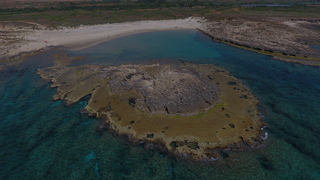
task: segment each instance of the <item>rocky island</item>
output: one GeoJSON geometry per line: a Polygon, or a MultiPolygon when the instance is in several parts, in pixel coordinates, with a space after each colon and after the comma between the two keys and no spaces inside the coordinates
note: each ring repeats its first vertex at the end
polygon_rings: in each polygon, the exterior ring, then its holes
{"type": "Polygon", "coordinates": [[[249,90],[238,80],[224,70],[211,65],[205,65],[176,62],[162,64],[158,63],[148,64],[138,64],[114,66],[98,65],[84,65],[73,67],[66,67],[65,61],[59,61],[59,59],[69,59],[63,55],[59,55],[55,66],[38,69],[38,73],[42,78],[52,82],[51,87],[57,88],[57,92],[54,97],[55,100],[64,100],[68,105],[77,102],[82,98],[90,95],[87,106],[81,111],[101,119],[101,123],[97,130],[108,128],[120,135],[123,135],[135,144],[145,144],[146,147],[159,148],[179,156],[186,156],[196,160],[219,159],[219,149],[240,149],[243,144],[254,147],[260,145],[266,136],[262,128],[266,125],[261,120],[256,106],[259,102],[249,90]]]}

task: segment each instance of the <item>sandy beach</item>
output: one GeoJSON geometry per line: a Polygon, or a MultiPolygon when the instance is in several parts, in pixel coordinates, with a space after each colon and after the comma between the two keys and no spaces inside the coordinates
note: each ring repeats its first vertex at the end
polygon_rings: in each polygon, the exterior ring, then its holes
{"type": "MultiPolygon", "coordinates": [[[[85,48],[119,37],[134,34],[155,31],[172,30],[195,29],[200,27],[201,18],[197,18],[191,17],[186,19],[150,21],[141,21],[121,23],[111,24],[105,24],[90,26],[81,26],[77,28],[71,28],[61,27],[57,30],[47,30],[39,29],[41,30],[22,29],[23,33],[20,33],[20,41],[8,45],[2,44],[0,46],[2,53],[0,53],[0,59],[10,58],[11,57],[20,54],[39,50],[49,46],[63,46],[68,48],[71,50],[79,50],[85,48]]],[[[6,27],[2,27],[3,30],[6,27]]]]}
{"type": "Polygon", "coordinates": [[[316,22],[290,20],[283,18],[271,19],[266,20],[273,25],[269,27],[266,23],[262,23],[258,20],[239,19],[232,21],[204,20],[198,17],[191,17],[184,19],[166,20],[138,21],[121,23],[92,25],[88,26],[81,25],[78,27],[57,27],[57,29],[52,30],[43,25],[37,23],[26,21],[20,21],[15,24],[6,23],[0,24],[0,36],[5,38],[0,38],[0,61],[7,61],[22,54],[26,54],[54,46],[62,46],[72,50],[79,50],[90,47],[109,40],[123,36],[145,32],[171,30],[199,29],[202,32],[214,40],[234,46],[263,54],[270,55],[279,60],[287,62],[292,62],[315,66],[319,66],[319,50],[310,47],[309,41],[317,42],[319,32],[309,27],[317,28],[316,22]],[[268,28],[268,30],[259,32],[263,28],[268,28]],[[251,27],[250,23],[258,25],[251,27]],[[257,34],[252,37],[252,33],[257,34]],[[303,41],[298,39],[304,39],[303,41]]]}

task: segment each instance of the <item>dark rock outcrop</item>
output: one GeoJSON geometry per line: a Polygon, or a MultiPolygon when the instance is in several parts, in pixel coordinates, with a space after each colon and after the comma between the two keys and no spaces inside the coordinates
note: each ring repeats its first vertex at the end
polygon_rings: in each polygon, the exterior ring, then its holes
{"type": "Polygon", "coordinates": [[[111,68],[104,70],[108,71],[112,71],[112,75],[110,75],[109,83],[112,92],[122,93],[120,92],[134,91],[138,93],[141,97],[129,103],[139,110],[155,114],[164,114],[175,115],[179,114],[183,115],[188,114],[194,114],[201,110],[211,108],[219,99],[220,93],[217,85],[208,82],[208,80],[197,73],[189,69],[178,69],[163,65],[156,64],[146,66],[130,65],[118,67],[115,70],[111,68]]]}

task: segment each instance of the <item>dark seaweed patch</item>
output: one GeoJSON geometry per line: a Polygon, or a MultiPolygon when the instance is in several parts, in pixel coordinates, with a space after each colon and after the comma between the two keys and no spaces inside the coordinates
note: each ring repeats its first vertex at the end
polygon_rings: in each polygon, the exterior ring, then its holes
{"type": "Polygon", "coordinates": [[[152,132],[151,134],[147,134],[146,138],[153,138],[154,136],[154,134],[152,132]]]}
{"type": "Polygon", "coordinates": [[[230,81],[226,83],[229,85],[236,85],[237,83],[233,81],[230,81]]]}
{"type": "Polygon", "coordinates": [[[225,160],[225,158],[229,158],[229,154],[225,152],[224,153],[222,150],[221,155],[225,160]]]}
{"type": "Polygon", "coordinates": [[[131,105],[133,108],[135,105],[135,103],[136,99],[131,97],[130,99],[129,97],[129,103],[128,101],[129,105],[131,105]]]}
{"type": "Polygon", "coordinates": [[[247,99],[247,95],[241,94],[240,97],[242,99],[247,99]]]}
{"type": "Polygon", "coordinates": [[[262,168],[263,168],[270,171],[273,170],[274,170],[273,163],[264,156],[261,156],[257,158],[262,168]]]}

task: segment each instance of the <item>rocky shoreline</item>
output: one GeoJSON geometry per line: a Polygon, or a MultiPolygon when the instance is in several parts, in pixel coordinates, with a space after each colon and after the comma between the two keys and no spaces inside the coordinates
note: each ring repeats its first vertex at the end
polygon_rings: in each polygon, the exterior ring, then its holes
{"type": "MultiPolygon", "coordinates": [[[[244,141],[236,143],[230,144],[228,146],[211,148],[206,149],[204,156],[199,156],[192,153],[179,152],[174,149],[169,149],[163,141],[158,139],[154,140],[148,139],[140,139],[135,137],[131,134],[120,132],[110,127],[111,123],[107,120],[107,116],[100,119],[100,124],[96,127],[96,132],[101,133],[106,131],[111,132],[114,137],[123,139],[129,142],[133,146],[141,146],[147,150],[156,150],[162,153],[166,153],[168,155],[173,158],[190,162],[199,162],[214,163],[223,161],[223,159],[227,158],[229,151],[239,152],[248,151],[253,151],[260,148],[264,148],[266,144],[265,140],[268,138],[268,134],[262,130],[267,127],[265,126],[261,130],[259,137],[261,139],[257,141],[253,144],[249,144],[244,141]]],[[[174,142],[176,147],[176,145],[181,146],[186,146],[190,148],[197,149],[198,147],[196,142],[181,141],[179,142],[174,142]]]]}
{"type": "Polygon", "coordinates": [[[210,37],[214,40],[234,46],[263,54],[272,56],[276,59],[288,62],[292,62],[315,66],[320,66],[320,50],[316,49],[310,47],[310,44],[320,44],[320,23],[319,19],[310,19],[276,18],[270,18],[238,17],[231,16],[227,17],[214,19],[207,19],[198,30],[210,37]]]}
{"type": "Polygon", "coordinates": [[[55,66],[39,69],[38,74],[44,79],[52,82],[51,87],[57,88],[57,92],[54,96],[54,100],[64,100],[68,104],[74,103],[85,97],[90,96],[88,104],[81,112],[100,119],[100,124],[95,130],[99,132],[107,129],[135,144],[142,144],[148,149],[158,149],[173,154],[178,157],[186,157],[197,161],[215,160],[219,159],[219,150],[241,150],[244,145],[251,147],[257,147],[264,142],[265,136],[263,129],[265,125],[260,116],[257,107],[259,102],[250,91],[239,81],[224,70],[211,65],[204,65],[184,63],[160,64],[143,64],[112,66],[85,65],[74,67],[67,67],[67,63],[80,57],[68,57],[63,54],[57,54],[55,66]]]}

